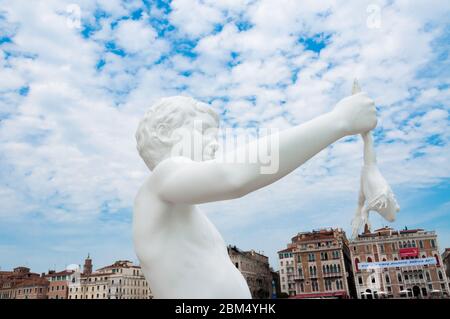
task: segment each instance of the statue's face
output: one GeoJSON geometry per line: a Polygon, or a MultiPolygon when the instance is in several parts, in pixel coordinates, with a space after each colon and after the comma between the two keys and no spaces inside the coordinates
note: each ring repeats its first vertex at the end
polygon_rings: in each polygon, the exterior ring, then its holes
{"type": "Polygon", "coordinates": [[[179,142],[174,147],[172,151],[172,155],[188,157],[195,161],[200,161],[211,160],[215,158],[215,154],[218,148],[218,128],[217,123],[213,117],[207,113],[199,112],[196,116],[188,119],[186,121],[182,127],[174,130],[173,134],[179,142]]]}

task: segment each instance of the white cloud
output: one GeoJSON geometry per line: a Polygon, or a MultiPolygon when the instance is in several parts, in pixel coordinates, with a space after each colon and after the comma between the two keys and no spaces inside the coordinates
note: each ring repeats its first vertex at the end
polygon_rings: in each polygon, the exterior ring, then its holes
{"type": "Polygon", "coordinates": [[[179,28],[181,33],[194,38],[204,35],[212,31],[215,25],[223,21],[223,13],[212,5],[207,4],[202,1],[196,0],[175,0],[171,2],[172,11],[169,18],[172,24],[179,28]]]}
{"type": "Polygon", "coordinates": [[[145,51],[149,50],[154,43],[157,36],[157,34],[152,27],[147,25],[141,20],[124,20],[119,23],[118,28],[114,32],[117,38],[117,42],[119,46],[123,48],[127,51],[133,53],[145,51]]]}

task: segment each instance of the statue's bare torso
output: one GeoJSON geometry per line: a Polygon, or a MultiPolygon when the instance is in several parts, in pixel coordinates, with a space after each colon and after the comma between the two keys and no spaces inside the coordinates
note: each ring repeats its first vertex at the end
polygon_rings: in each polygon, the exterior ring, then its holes
{"type": "Polygon", "coordinates": [[[154,295],[160,298],[251,298],[250,292],[243,276],[230,260],[224,240],[218,231],[206,216],[193,205],[177,205],[164,202],[155,195],[155,186],[150,176],[136,195],[133,224],[134,242],[137,255],[141,262],[142,269],[154,295]]]}

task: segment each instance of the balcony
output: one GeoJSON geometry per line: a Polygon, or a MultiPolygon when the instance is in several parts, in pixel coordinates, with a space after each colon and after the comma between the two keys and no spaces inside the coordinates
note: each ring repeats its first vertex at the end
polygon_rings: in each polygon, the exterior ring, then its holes
{"type": "Polygon", "coordinates": [[[337,277],[341,277],[343,276],[342,272],[331,272],[329,273],[325,273],[324,272],[323,277],[328,278],[337,277]]]}
{"type": "Polygon", "coordinates": [[[295,274],[297,275],[293,275],[293,277],[294,281],[303,280],[305,279],[303,274],[295,274]]]}

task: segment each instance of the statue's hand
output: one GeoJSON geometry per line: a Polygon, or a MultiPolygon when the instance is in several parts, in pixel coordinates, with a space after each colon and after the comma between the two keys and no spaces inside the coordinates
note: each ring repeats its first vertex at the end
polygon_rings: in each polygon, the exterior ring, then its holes
{"type": "Polygon", "coordinates": [[[365,133],[375,128],[377,124],[376,109],[373,100],[368,97],[366,93],[362,92],[347,97],[338,102],[332,113],[336,116],[337,124],[341,127],[345,135],[351,135],[365,133]]]}

